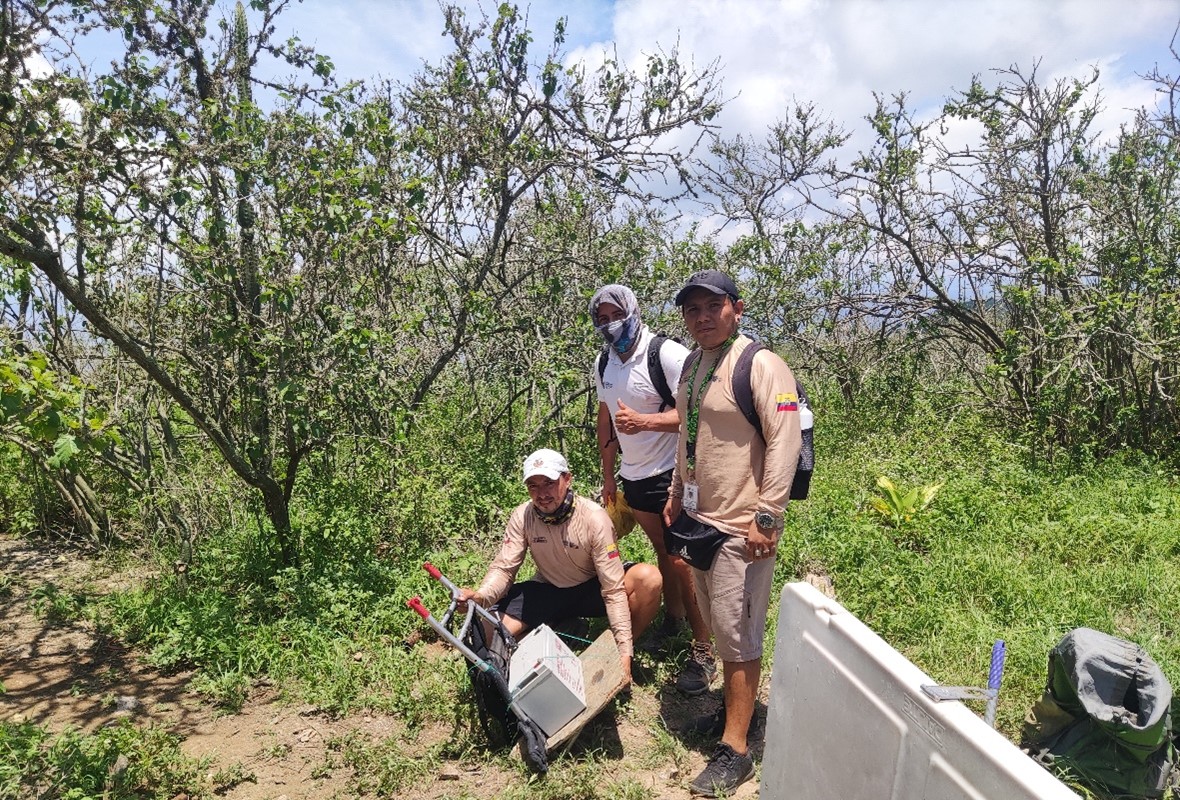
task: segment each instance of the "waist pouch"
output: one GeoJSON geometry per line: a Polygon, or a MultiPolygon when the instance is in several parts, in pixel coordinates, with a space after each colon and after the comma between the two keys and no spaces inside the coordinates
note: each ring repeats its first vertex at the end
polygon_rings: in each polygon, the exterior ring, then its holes
{"type": "Polygon", "coordinates": [[[665,533],[665,545],[669,554],[683,558],[691,567],[704,571],[711,567],[717,551],[730,536],[714,527],[698,521],[682,511],[665,533]]]}

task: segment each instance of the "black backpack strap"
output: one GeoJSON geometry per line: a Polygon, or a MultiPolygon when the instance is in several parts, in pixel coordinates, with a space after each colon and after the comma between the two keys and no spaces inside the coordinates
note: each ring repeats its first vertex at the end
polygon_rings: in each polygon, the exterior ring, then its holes
{"type": "Polygon", "coordinates": [[[679,384],[684,384],[694,365],[701,358],[701,350],[697,347],[689,353],[684,362],[681,369],[679,384]]]}
{"type": "MultiPolygon", "coordinates": [[[[752,365],[757,352],[766,348],[760,342],[753,342],[740,354],[732,375],[732,388],[737,405],[749,423],[753,426],[760,436],[764,439],[761,423],[754,404],[751,381],[752,365]]],[[[809,406],[809,398],[801,383],[796,379],[796,392],[801,403],[809,406]]]]}
{"type": "Polygon", "coordinates": [[[660,354],[663,343],[667,341],[667,337],[656,334],[650,342],[647,351],[647,362],[649,377],[653,383],[662,401],[659,411],[676,407],[675,397],[670,388],[662,364],[660,354]]]}
{"type": "MultiPolygon", "coordinates": [[[[663,369],[660,354],[662,346],[668,337],[656,334],[649,343],[647,351],[647,363],[649,375],[662,401],[659,411],[675,407],[675,396],[668,383],[666,374],[663,369]]],[[[609,356],[609,349],[605,348],[600,352],[597,362],[599,381],[603,382],[609,356]]]]}
{"type": "MultiPolygon", "coordinates": [[[[739,356],[732,375],[732,389],[737,405],[760,438],[765,442],[765,435],[754,402],[751,381],[752,366],[756,353],[766,348],[758,342],[752,342],[739,356]]],[[[814,453],[810,432],[804,432],[799,462],[790,491],[790,499],[795,500],[807,499],[814,462],[814,453]]],[[[808,397],[801,383],[796,379],[795,384],[800,404],[809,405],[808,397]]]]}
{"type": "Polygon", "coordinates": [[[760,438],[765,439],[761,423],[756,410],[753,397],[751,378],[752,367],[754,358],[759,351],[766,349],[760,342],[751,342],[739,356],[733,370],[731,386],[738,407],[760,438]]]}

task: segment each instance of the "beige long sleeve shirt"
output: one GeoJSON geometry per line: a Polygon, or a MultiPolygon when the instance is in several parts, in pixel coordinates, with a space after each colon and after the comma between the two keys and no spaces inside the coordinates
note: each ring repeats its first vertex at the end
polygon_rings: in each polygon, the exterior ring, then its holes
{"type": "Polygon", "coordinates": [[[630,657],[633,653],[630,613],[624,582],[624,571],[610,517],[603,508],[589,499],[577,496],[573,513],[566,522],[553,527],[542,521],[533,510],[531,501],[518,506],[509,517],[503,542],[477,592],[491,605],[502,598],[515,579],[527,552],[531,552],[536,568],[534,579],[562,588],[572,587],[598,577],[609,623],[621,655],[630,657]]]}
{"type": "Polygon", "coordinates": [[[699,369],[685,369],[677,395],[677,408],[682,424],[671,495],[682,498],[684,482],[694,479],[699,488],[698,509],[689,515],[732,535],[747,536],[755,512],[762,509],[781,516],[787,503],[801,448],[800,424],[794,375],[782,359],[768,349],[756,353],[751,370],[751,384],[755,406],[766,438],[764,442],[739,409],[732,388],[733,370],[739,355],[753,341],[742,334],[728,349],[702,350],[699,369]],[[699,422],[694,474],[687,471],[686,446],[687,386],[690,379],[695,379],[691,402],[700,402],[699,422]],[[700,385],[719,356],[721,360],[707,388],[700,385]]]}

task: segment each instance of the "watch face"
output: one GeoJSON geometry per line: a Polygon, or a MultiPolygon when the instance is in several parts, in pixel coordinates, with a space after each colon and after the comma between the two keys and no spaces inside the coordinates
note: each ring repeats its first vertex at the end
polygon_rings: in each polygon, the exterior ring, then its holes
{"type": "Polygon", "coordinates": [[[755,516],[755,521],[758,527],[769,529],[773,528],[775,524],[774,516],[766,512],[758,512],[755,516]]]}

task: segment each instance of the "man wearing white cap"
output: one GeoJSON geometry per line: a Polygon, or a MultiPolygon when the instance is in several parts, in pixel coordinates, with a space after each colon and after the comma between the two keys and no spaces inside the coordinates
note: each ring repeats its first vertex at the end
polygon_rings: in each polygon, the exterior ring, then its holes
{"type": "Polygon", "coordinates": [[[623,568],[609,515],[601,506],[572,492],[572,477],[565,457],[551,449],[540,449],[524,459],[523,476],[530,500],[517,507],[510,516],[503,543],[477,590],[462,589],[459,597],[499,611],[506,628],[515,638],[542,624],[552,625],[573,617],[607,617],[618,647],[625,673],[629,679],[634,639],[646,628],[658,610],[662,583],[657,567],[640,563],[623,568]],[[529,580],[514,582],[527,553],[531,553],[537,570],[529,580]]]}

